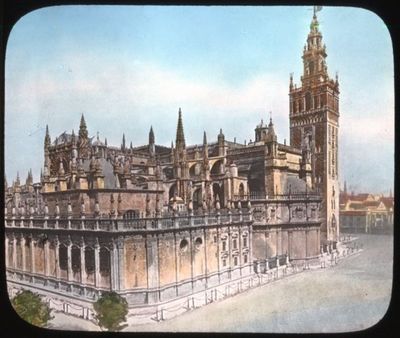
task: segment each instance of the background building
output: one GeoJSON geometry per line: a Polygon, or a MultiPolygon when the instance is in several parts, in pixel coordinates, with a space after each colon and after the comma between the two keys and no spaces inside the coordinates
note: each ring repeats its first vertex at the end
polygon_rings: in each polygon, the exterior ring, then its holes
{"type": "Polygon", "coordinates": [[[340,217],[341,231],[345,232],[380,233],[393,233],[393,221],[394,199],[392,196],[387,196],[365,193],[353,194],[355,193],[347,194],[346,184],[340,195],[340,217]]]}

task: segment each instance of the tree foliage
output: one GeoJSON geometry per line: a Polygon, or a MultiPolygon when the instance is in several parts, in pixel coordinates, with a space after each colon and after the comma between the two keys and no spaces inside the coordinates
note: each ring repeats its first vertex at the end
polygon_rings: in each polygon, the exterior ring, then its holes
{"type": "Polygon", "coordinates": [[[49,306],[42,300],[38,294],[32,292],[27,290],[24,290],[17,293],[17,294],[11,301],[13,307],[19,316],[26,321],[31,324],[40,327],[45,327],[52,318],[51,314],[51,310],[49,306]]]}
{"type": "Polygon", "coordinates": [[[128,305],[127,300],[114,292],[105,292],[94,304],[94,309],[96,313],[95,317],[97,321],[99,326],[108,330],[109,331],[118,331],[125,327],[122,323],[126,321],[126,316],[128,313],[128,305]]]}

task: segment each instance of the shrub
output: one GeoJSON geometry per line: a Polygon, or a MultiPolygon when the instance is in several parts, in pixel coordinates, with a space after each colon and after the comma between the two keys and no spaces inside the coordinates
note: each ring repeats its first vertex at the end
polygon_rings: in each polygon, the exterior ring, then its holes
{"type": "Polygon", "coordinates": [[[119,325],[126,321],[126,316],[128,313],[128,305],[126,299],[114,292],[106,292],[94,303],[95,317],[97,321],[99,326],[108,330],[109,331],[119,331],[127,325],[119,325]]]}
{"type": "Polygon", "coordinates": [[[45,327],[52,318],[51,314],[51,310],[47,304],[43,302],[39,295],[28,290],[24,290],[17,293],[17,294],[11,301],[13,307],[19,316],[26,321],[31,324],[40,327],[45,327]]]}

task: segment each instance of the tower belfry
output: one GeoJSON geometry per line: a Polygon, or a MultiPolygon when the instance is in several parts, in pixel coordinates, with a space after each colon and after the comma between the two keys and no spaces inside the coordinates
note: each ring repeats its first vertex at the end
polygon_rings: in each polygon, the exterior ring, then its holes
{"type": "Polygon", "coordinates": [[[322,34],[319,27],[319,23],[316,12],[321,9],[316,5],[302,56],[303,64],[303,74],[301,78],[301,86],[293,85],[293,74],[290,75],[289,89],[290,107],[290,145],[299,149],[311,151],[311,158],[312,178],[311,183],[313,188],[320,192],[323,196],[321,240],[337,241],[339,237],[339,194],[338,165],[338,139],[339,117],[339,85],[337,76],[335,80],[329,77],[326,61],[327,56],[326,47],[322,40],[322,34]]]}

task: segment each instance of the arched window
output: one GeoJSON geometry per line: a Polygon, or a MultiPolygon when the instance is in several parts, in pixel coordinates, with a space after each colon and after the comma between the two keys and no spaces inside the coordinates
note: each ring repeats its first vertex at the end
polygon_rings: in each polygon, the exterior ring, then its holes
{"type": "Polygon", "coordinates": [[[314,72],[314,63],[315,62],[311,61],[309,63],[309,70],[310,74],[313,74],[314,72]]]}
{"type": "Polygon", "coordinates": [[[65,245],[61,244],[60,243],[59,250],[59,268],[62,270],[67,270],[68,268],[68,257],[67,248],[65,245]]]}
{"type": "Polygon", "coordinates": [[[312,98],[310,93],[308,91],[305,96],[305,98],[306,110],[310,110],[312,107],[312,101],[311,103],[312,98]]]}
{"type": "Polygon", "coordinates": [[[72,246],[71,251],[71,263],[73,272],[80,272],[81,270],[81,263],[80,252],[80,248],[76,246],[72,246]]]}
{"type": "Polygon", "coordinates": [[[95,270],[95,256],[94,249],[88,246],[85,249],[85,269],[87,274],[93,274],[95,270]]]}
{"type": "Polygon", "coordinates": [[[187,250],[188,248],[188,244],[189,244],[187,240],[185,239],[183,239],[180,243],[180,250],[183,252],[187,250]]]}
{"type": "Polygon", "coordinates": [[[110,252],[107,248],[103,247],[100,248],[99,258],[100,262],[99,263],[100,267],[99,265],[100,274],[103,276],[109,276],[110,274],[111,265],[110,258],[110,252]]]}

